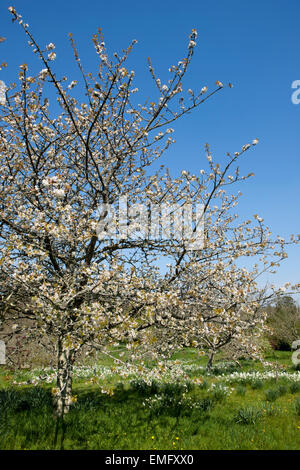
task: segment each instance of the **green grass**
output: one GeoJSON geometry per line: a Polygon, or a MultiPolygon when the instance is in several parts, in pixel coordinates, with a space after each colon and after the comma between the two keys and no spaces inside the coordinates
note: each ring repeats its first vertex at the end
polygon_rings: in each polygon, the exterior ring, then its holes
{"type": "MultiPolygon", "coordinates": [[[[295,450],[300,448],[300,389],[286,378],[248,379],[243,382],[235,380],[225,380],[230,370],[221,375],[222,367],[217,365],[214,374],[207,375],[200,369],[207,386],[196,385],[188,381],[180,383],[154,383],[149,387],[139,380],[125,379],[112,375],[96,384],[92,384],[89,379],[78,378],[74,383],[74,393],[77,397],[77,402],[66,417],[63,444],[63,449],[105,449],[134,450],[138,449],[181,450],[236,449],[295,450]],[[112,396],[102,393],[100,388],[104,385],[115,389],[112,396]]],[[[53,417],[51,403],[51,384],[38,387],[12,385],[13,380],[28,379],[28,371],[13,373],[1,368],[0,373],[0,449],[52,449],[61,447],[62,430],[60,428],[56,448],[54,442],[56,423],[53,417]]],[[[194,377],[196,369],[205,366],[205,359],[199,358],[192,349],[175,355],[176,361],[186,361],[196,367],[187,375],[194,377]]],[[[276,353],[276,357],[269,357],[268,361],[286,366],[285,371],[294,372],[290,358],[286,353],[276,353]]],[[[244,361],[239,372],[263,371],[261,364],[244,361]]],[[[113,365],[106,360],[103,366],[113,365]]]]}

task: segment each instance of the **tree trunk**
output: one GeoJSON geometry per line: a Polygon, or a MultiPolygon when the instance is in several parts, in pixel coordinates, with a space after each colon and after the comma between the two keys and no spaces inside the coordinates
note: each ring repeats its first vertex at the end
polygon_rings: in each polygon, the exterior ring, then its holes
{"type": "Polygon", "coordinates": [[[58,343],[58,356],[57,379],[57,392],[54,397],[54,413],[56,417],[61,418],[69,412],[70,407],[72,403],[72,379],[73,371],[74,355],[72,351],[64,347],[62,338],[59,338],[58,343]]]}
{"type": "Polygon", "coordinates": [[[210,370],[212,366],[215,353],[216,352],[212,351],[210,353],[208,362],[206,367],[206,371],[210,371],[210,370]]]}

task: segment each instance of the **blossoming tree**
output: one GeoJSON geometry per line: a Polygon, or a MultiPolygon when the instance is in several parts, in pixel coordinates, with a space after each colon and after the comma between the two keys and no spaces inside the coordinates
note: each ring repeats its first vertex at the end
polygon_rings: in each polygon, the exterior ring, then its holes
{"type": "MultiPolygon", "coordinates": [[[[193,55],[197,34],[194,29],[190,35],[186,57],[170,69],[169,84],[162,84],[149,60],[149,69],[159,96],[148,104],[135,105],[134,71],[127,70],[125,64],[136,40],[120,55],[116,54],[109,60],[101,33],[92,37],[99,63],[94,75],[84,70],[72,36],[70,40],[82,80],[82,102],[75,100],[72,89],[80,84],[66,77],[58,78],[53,63],[56,57],[55,46],[52,42],[45,48],[40,47],[16,10],[9,7],[13,19],[21,25],[31,47],[44,66],[37,75],[30,75],[28,64],[21,64],[18,83],[7,86],[1,106],[0,147],[1,180],[0,227],[2,298],[3,310],[27,321],[26,326],[30,334],[55,337],[57,347],[57,385],[55,399],[56,415],[61,416],[67,412],[72,402],[72,368],[78,352],[85,346],[96,346],[103,349],[122,340],[130,346],[141,332],[152,326],[168,327],[170,321],[179,321],[177,312],[181,301],[176,281],[193,267],[201,266],[204,271],[220,261],[247,255],[265,255],[268,251],[280,260],[285,257],[283,240],[271,241],[269,233],[258,216],[254,225],[249,222],[239,223],[230,212],[237,202],[237,196],[227,196],[224,188],[247,178],[240,175],[235,161],[257,143],[256,139],[228,158],[223,168],[214,162],[207,145],[208,173],[201,171],[199,177],[184,170],[178,178],[171,178],[168,171],[153,171],[151,166],[173,142],[170,124],[197,107],[224,87],[220,81],[210,94],[206,85],[197,94],[190,90],[185,95],[182,83],[193,55]],[[170,207],[170,217],[173,209],[201,202],[205,225],[203,249],[191,249],[185,237],[158,237],[141,229],[148,224],[148,211],[141,219],[138,207],[151,205],[170,207]],[[126,222],[118,220],[115,237],[99,236],[110,225],[109,208],[123,197],[129,202],[126,222]],[[173,260],[165,275],[158,272],[157,257],[165,257],[173,260]],[[55,108],[50,107],[49,86],[56,95],[55,108]],[[158,312],[166,312],[167,320],[158,312]],[[228,175],[233,167],[235,176],[228,175]],[[221,205],[213,206],[217,198],[221,205]]],[[[197,232],[197,219],[192,227],[192,235],[197,232]]],[[[153,228],[164,227],[161,213],[160,222],[153,228]]],[[[225,307],[224,322],[230,313],[225,307]]]]}
{"type": "MultiPolygon", "coordinates": [[[[256,281],[258,273],[256,268],[250,272],[243,268],[239,268],[231,262],[219,262],[204,269],[194,265],[184,273],[183,279],[180,279],[181,291],[181,298],[185,305],[183,318],[184,330],[183,338],[187,344],[191,344],[208,354],[207,370],[211,368],[214,357],[218,352],[226,350],[231,359],[236,360],[240,357],[249,357],[262,360],[260,346],[267,329],[266,322],[266,313],[264,307],[268,299],[274,296],[274,291],[259,288],[256,281]]],[[[179,327],[175,323],[173,328],[179,327]]]]}
{"type": "Polygon", "coordinates": [[[257,280],[260,275],[274,266],[273,254],[269,253],[270,259],[264,253],[262,266],[258,263],[250,270],[240,267],[231,259],[221,259],[212,262],[207,254],[206,260],[194,263],[189,261],[172,282],[172,288],[164,295],[173,300],[156,306],[152,327],[143,330],[140,334],[139,343],[144,345],[142,353],[150,354],[152,358],[166,357],[184,346],[192,346],[198,349],[199,354],[204,354],[208,355],[207,370],[211,369],[215,355],[221,351],[229,358],[238,362],[238,358],[245,357],[263,361],[263,346],[269,332],[267,321],[267,307],[270,300],[283,295],[289,289],[292,294],[299,286],[292,286],[288,283],[278,289],[274,286],[264,287],[259,286],[257,280]]]}

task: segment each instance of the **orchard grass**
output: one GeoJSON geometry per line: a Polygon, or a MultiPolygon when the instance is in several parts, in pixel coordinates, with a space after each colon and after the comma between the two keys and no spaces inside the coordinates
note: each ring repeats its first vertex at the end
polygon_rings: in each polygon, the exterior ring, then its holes
{"type": "Polygon", "coordinates": [[[56,423],[53,417],[51,391],[54,383],[15,385],[33,376],[32,371],[10,371],[2,366],[0,370],[0,449],[75,449],[140,450],[144,449],[173,450],[232,450],[300,450],[300,387],[295,386],[300,381],[295,379],[295,368],[291,361],[291,353],[275,351],[265,359],[274,364],[266,369],[258,362],[242,360],[240,366],[220,360],[215,365],[215,372],[205,373],[206,358],[198,357],[194,350],[188,349],[172,357],[174,363],[184,365],[189,380],[160,382],[153,380],[150,386],[136,376],[121,377],[116,369],[108,374],[108,369],[114,365],[112,360],[98,358],[98,371],[105,370],[98,382],[91,380],[86,367],[82,378],[79,371],[74,380],[74,404],[65,419],[64,439],[60,428],[56,445],[54,441],[56,423]],[[286,376],[271,376],[267,373],[277,369],[286,371],[286,376]],[[237,375],[247,373],[247,380],[236,380],[237,375]],[[195,370],[200,381],[195,381],[195,370]],[[233,374],[231,367],[236,369],[233,374]]]}

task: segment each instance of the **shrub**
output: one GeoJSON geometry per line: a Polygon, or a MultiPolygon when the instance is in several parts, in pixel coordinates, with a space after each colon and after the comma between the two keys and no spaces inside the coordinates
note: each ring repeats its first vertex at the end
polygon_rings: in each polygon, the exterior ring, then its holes
{"type": "Polygon", "coordinates": [[[198,385],[199,388],[203,390],[206,390],[208,386],[208,382],[205,380],[203,380],[203,382],[199,384],[198,385]]]}
{"type": "Polygon", "coordinates": [[[0,412],[3,412],[9,410],[10,408],[14,409],[16,402],[17,397],[16,392],[12,389],[3,389],[5,390],[0,390],[0,412]]]}
{"type": "Polygon", "coordinates": [[[210,368],[209,373],[211,375],[219,375],[225,373],[230,373],[234,372],[239,369],[239,367],[236,363],[229,361],[223,361],[225,362],[220,362],[210,368]]]}
{"type": "Polygon", "coordinates": [[[265,392],[265,396],[266,400],[272,402],[276,400],[280,395],[278,388],[274,388],[272,389],[267,389],[265,392]]]}
{"type": "Polygon", "coordinates": [[[279,396],[282,396],[286,394],[287,392],[287,386],[283,385],[279,385],[277,388],[279,396]]]}
{"type": "Polygon", "coordinates": [[[234,419],[236,423],[245,424],[255,424],[257,420],[261,415],[262,414],[261,410],[257,409],[256,407],[246,406],[247,407],[240,408],[237,412],[234,419]]]}
{"type": "Polygon", "coordinates": [[[157,382],[153,381],[149,384],[142,379],[136,379],[130,382],[131,391],[132,390],[137,392],[141,395],[149,395],[157,393],[159,389],[157,382]]]}
{"type": "Polygon", "coordinates": [[[293,382],[290,386],[290,391],[293,395],[294,394],[300,391],[300,382],[293,382]]]}
{"type": "Polygon", "coordinates": [[[237,395],[242,396],[246,395],[245,394],[247,389],[246,388],[244,385],[239,385],[236,389],[236,391],[237,395]]]}
{"type": "Polygon", "coordinates": [[[120,382],[116,384],[114,388],[114,392],[117,393],[123,393],[125,389],[124,384],[123,382],[120,382]]]}
{"type": "Polygon", "coordinates": [[[272,405],[268,403],[264,405],[262,409],[262,413],[266,415],[267,416],[272,416],[276,414],[277,413],[277,409],[272,405]]]}
{"type": "Polygon", "coordinates": [[[182,412],[186,404],[182,402],[182,397],[178,396],[164,395],[166,394],[159,395],[157,394],[145,400],[143,404],[145,406],[147,406],[151,413],[151,415],[158,415],[167,414],[173,416],[179,416],[182,412]]]}
{"type": "Polygon", "coordinates": [[[258,380],[254,380],[251,384],[251,387],[253,390],[257,390],[263,388],[263,384],[264,385],[262,380],[256,379],[258,380]]]}
{"type": "Polygon", "coordinates": [[[213,406],[213,402],[210,398],[206,397],[208,398],[203,398],[197,401],[196,404],[196,408],[200,409],[201,411],[205,412],[212,408],[213,406]]]}
{"type": "Polygon", "coordinates": [[[79,395],[77,401],[73,407],[73,410],[77,411],[81,411],[85,412],[90,411],[96,411],[98,407],[103,407],[103,403],[105,399],[105,397],[98,394],[90,393],[92,394],[79,395]]]}
{"type": "Polygon", "coordinates": [[[295,408],[296,414],[300,416],[300,398],[297,398],[295,402],[295,408]]]}
{"type": "Polygon", "coordinates": [[[157,394],[153,396],[145,399],[142,405],[148,408],[151,416],[166,415],[178,417],[181,416],[190,416],[194,410],[198,410],[204,413],[208,411],[213,405],[213,401],[209,397],[196,400],[189,396],[183,395],[157,394]]]}
{"type": "Polygon", "coordinates": [[[173,397],[174,396],[180,396],[185,392],[190,390],[193,388],[193,384],[187,382],[183,384],[174,382],[175,383],[168,382],[161,385],[160,390],[163,393],[167,396],[173,397]]]}
{"type": "Polygon", "coordinates": [[[2,390],[0,392],[0,408],[2,411],[7,410],[20,411],[24,411],[32,409],[40,409],[44,407],[52,407],[52,400],[51,393],[47,390],[41,387],[34,387],[36,388],[31,388],[24,391],[16,391],[12,389],[2,390]]]}
{"type": "Polygon", "coordinates": [[[212,398],[216,401],[221,401],[225,399],[225,398],[230,392],[229,388],[227,386],[220,384],[214,385],[216,384],[212,384],[212,386],[210,390],[212,393],[212,398]]]}

